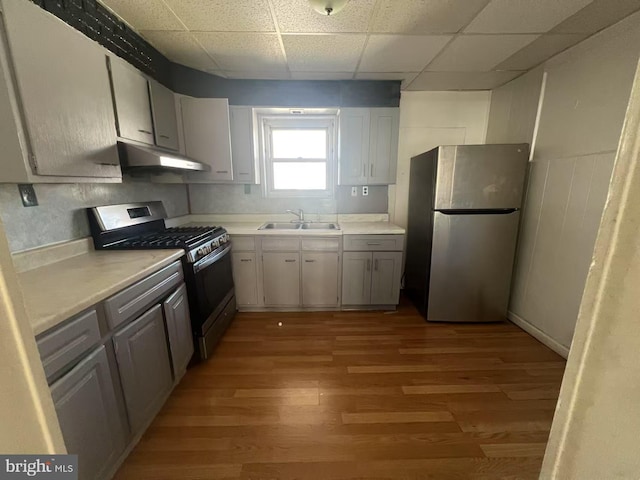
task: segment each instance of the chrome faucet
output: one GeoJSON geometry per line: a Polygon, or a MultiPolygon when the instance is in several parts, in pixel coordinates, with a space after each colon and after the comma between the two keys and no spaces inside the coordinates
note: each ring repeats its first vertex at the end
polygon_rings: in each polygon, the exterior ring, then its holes
{"type": "Polygon", "coordinates": [[[297,216],[298,218],[298,222],[303,223],[304,221],[304,212],[301,208],[296,211],[289,209],[288,210],[287,208],[286,213],[290,213],[297,216]]]}

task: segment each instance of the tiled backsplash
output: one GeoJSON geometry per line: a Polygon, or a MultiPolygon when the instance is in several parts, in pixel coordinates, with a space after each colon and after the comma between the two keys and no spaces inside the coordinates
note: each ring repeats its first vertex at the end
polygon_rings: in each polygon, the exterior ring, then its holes
{"type": "Polygon", "coordinates": [[[245,193],[244,185],[221,185],[193,184],[189,186],[191,209],[191,213],[196,214],[219,213],[239,214],[252,213],[282,213],[289,209],[297,209],[302,208],[305,212],[325,214],[344,213],[388,213],[388,186],[369,186],[369,196],[362,196],[362,187],[358,187],[358,196],[351,197],[351,186],[341,186],[337,187],[335,198],[263,198],[260,185],[254,185],[250,187],[250,193],[245,193]]]}
{"type": "Polygon", "coordinates": [[[40,206],[26,208],[22,205],[16,184],[0,184],[0,213],[9,242],[10,247],[13,252],[45,245],[84,237],[90,234],[85,208],[99,205],[154,200],[163,200],[169,217],[184,215],[189,213],[186,185],[169,185],[131,182],[119,184],[38,184],[34,186],[40,206]]]}

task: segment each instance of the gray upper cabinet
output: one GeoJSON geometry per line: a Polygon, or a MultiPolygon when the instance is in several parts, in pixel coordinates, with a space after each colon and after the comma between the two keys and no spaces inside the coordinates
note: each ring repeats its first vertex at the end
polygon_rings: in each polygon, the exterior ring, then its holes
{"type": "Polygon", "coordinates": [[[115,122],[106,65],[106,58],[103,49],[54,16],[30,1],[2,1],[4,25],[8,52],[0,47],[0,117],[3,127],[0,133],[0,140],[5,154],[0,181],[57,181],[42,179],[36,176],[105,178],[120,178],[121,174],[116,146],[115,122]]]}
{"type": "Polygon", "coordinates": [[[339,114],[340,121],[339,176],[339,185],[378,185],[395,184],[396,176],[399,129],[399,108],[342,108],[339,114]]]}
{"type": "Polygon", "coordinates": [[[164,320],[161,307],[157,305],[139,318],[113,335],[113,338],[129,420],[133,432],[137,432],[147,424],[157,412],[172,386],[172,376],[165,332],[164,320]]]}
{"type": "Polygon", "coordinates": [[[233,183],[246,184],[259,184],[259,171],[255,146],[253,122],[253,109],[250,107],[238,106],[229,106],[232,159],[233,167],[233,183]]]}
{"type": "Polygon", "coordinates": [[[201,172],[189,174],[187,179],[192,182],[214,183],[218,181],[226,182],[233,180],[233,171],[231,149],[230,120],[228,100],[221,98],[194,98],[185,96],[180,99],[185,148],[186,155],[211,167],[210,172],[201,172]]]}
{"type": "Polygon", "coordinates": [[[109,58],[114,102],[116,110],[118,131],[120,137],[149,144],[154,144],[154,138],[148,82],[145,76],[132,66],[120,59],[113,56],[109,58]]]}
{"type": "Polygon", "coordinates": [[[67,450],[71,454],[77,454],[79,459],[79,478],[83,480],[94,480],[103,478],[116,461],[124,449],[125,443],[125,436],[119,413],[105,348],[101,346],[50,387],[52,396],[67,450]]]}
{"type": "Polygon", "coordinates": [[[399,134],[399,108],[372,108],[370,122],[369,169],[369,176],[367,183],[371,185],[382,184],[396,184],[396,176],[399,134]]]}
{"type": "Polygon", "coordinates": [[[154,80],[149,80],[149,89],[153,119],[155,144],[158,146],[177,151],[179,149],[178,128],[174,94],[171,90],[154,80]]]}
{"type": "Polygon", "coordinates": [[[163,304],[171,354],[172,364],[174,375],[177,380],[185,371],[194,352],[194,346],[190,318],[186,287],[183,283],[163,304]]]}
{"type": "Polygon", "coordinates": [[[362,185],[367,183],[369,139],[370,129],[370,108],[345,108],[340,110],[339,115],[339,183],[342,185],[362,185]]]}

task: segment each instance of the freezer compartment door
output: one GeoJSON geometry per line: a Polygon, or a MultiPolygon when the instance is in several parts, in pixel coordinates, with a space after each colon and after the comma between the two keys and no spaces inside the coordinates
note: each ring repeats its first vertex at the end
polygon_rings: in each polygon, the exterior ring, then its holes
{"type": "Polygon", "coordinates": [[[485,322],[502,321],[506,318],[519,217],[519,211],[508,213],[453,215],[434,211],[434,224],[427,312],[427,320],[434,321],[469,322],[485,322]]]}
{"type": "Polygon", "coordinates": [[[446,146],[438,148],[438,153],[434,210],[453,209],[481,209],[520,208],[522,199],[525,175],[528,162],[528,144],[515,144],[513,145],[488,145],[446,146]]]}

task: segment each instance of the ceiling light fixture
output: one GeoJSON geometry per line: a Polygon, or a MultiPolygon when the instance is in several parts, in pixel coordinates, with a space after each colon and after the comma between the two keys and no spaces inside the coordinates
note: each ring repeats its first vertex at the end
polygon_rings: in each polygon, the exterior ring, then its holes
{"type": "Polygon", "coordinates": [[[349,1],[350,0],[309,0],[311,7],[317,12],[323,15],[332,16],[336,14],[344,8],[349,1]]]}

